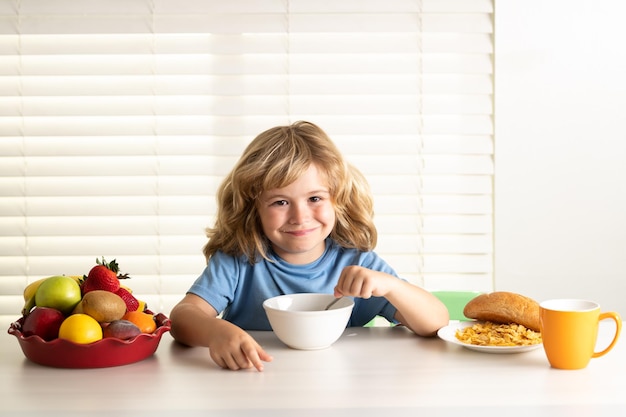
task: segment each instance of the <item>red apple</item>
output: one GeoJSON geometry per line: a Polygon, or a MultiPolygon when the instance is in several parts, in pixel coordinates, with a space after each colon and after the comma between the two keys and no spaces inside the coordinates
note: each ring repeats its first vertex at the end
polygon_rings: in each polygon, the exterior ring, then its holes
{"type": "Polygon", "coordinates": [[[35,307],[25,318],[22,327],[22,332],[24,336],[37,335],[46,341],[50,341],[57,338],[60,326],[65,318],[64,314],[60,311],[49,307],[35,307]]]}

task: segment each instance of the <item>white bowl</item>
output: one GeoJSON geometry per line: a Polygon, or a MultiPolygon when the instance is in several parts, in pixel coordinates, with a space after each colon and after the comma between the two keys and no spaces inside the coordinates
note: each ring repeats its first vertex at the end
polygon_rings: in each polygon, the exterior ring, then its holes
{"type": "Polygon", "coordinates": [[[351,298],[345,297],[341,299],[328,310],[324,310],[327,305],[336,298],[331,294],[307,293],[294,294],[278,296],[265,300],[263,305],[273,330],[279,339],[288,346],[295,349],[310,350],[324,349],[330,346],[339,339],[346,327],[355,303],[351,298]]]}

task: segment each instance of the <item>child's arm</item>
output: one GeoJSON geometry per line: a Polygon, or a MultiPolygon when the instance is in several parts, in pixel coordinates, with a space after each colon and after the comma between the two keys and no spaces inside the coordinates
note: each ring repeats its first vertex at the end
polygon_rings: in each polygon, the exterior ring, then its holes
{"type": "Polygon", "coordinates": [[[436,297],[427,291],[410,283],[383,272],[371,270],[360,266],[348,266],[342,271],[335,290],[335,296],[353,296],[363,298],[374,296],[384,297],[397,308],[396,319],[418,335],[427,336],[434,335],[438,329],[447,325],[449,321],[449,313],[444,304],[436,297]]]}
{"type": "Polygon", "coordinates": [[[193,294],[187,294],[172,310],[170,315],[171,323],[171,335],[179,342],[191,346],[202,346],[209,347],[211,357],[220,367],[233,370],[246,369],[254,366],[259,372],[263,370],[263,361],[268,362],[273,359],[249,334],[237,326],[225,320],[218,318],[215,309],[203,299],[193,294]]]}

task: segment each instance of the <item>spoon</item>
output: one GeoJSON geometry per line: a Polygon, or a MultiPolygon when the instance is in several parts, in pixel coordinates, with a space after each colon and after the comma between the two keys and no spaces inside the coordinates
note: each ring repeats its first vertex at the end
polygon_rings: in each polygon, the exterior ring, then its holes
{"type": "Polygon", "coordinates": [[[336,298],[327,305],[324,310],[328,310],[340,300],[344,297],[338,297],[340,298],[336,298]]]}

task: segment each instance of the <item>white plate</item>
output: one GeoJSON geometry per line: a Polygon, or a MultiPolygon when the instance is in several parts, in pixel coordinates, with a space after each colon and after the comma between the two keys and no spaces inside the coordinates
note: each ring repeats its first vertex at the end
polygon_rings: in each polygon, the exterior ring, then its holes
{"type": "Polygon", "coordinates": [[[473,345],[461,342],[456,338],[455,333],[458,329],[462,329],[466,327],[470,327],[477,322],[471,321],[464,321],[462,322],[452,323],[440,329],[437,333],[440,338],[446,341],[463,347],[471,350],[489,353],[506,353],[504,354],[513,353],[519,353],[534,350],[542,346],[541,343],[532,345],[518,346],[487,346],[473,345]]]}

